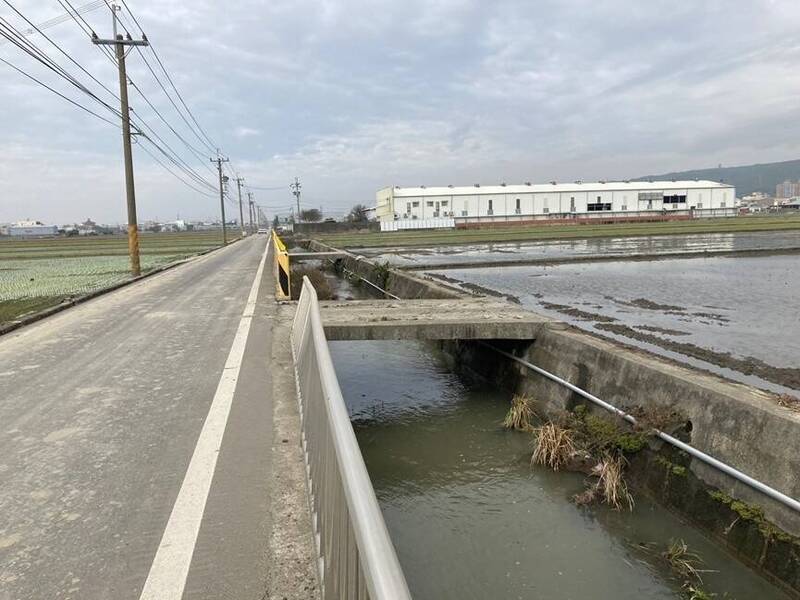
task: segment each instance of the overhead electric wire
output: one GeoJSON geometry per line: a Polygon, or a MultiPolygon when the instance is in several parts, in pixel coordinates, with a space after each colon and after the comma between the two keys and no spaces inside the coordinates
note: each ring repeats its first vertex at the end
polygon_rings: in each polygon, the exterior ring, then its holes
{"type": "MultiPolygon", "coordinates": [[[[175,108],[176,111],[199,140],[203,144],[213,153],[217,151],[218,146],[208,135],[199,123],[183,98],[174,81],[165,66],[152,42],[149,47],[153,55],[182,106],[202,136],[198,134],[177,106],[161,81],[150,66],[142,50],[137,48],[141,57],[175,108]]],[[[132,12],[127,3],[123,0],[123,6],[134,23],[139,30],[141,35],[145,35],[144,30],[136,17],[132,12]]]]}
{"type": "Polygon", "coordinates": [[[46,53],[28,39],[21,35],[19,31],[4,18],[0,15],[0,35],[10,41],[24,52],[61,77],[81,91],[89,96],[114,114],[121,117],[121,112],[107,103],[90,90],[70,73],[46,54],[46,53]]]}
{"type": "MultiPolygon", "coordinates": [[[[198,183],[211,189],[216,189],[183,160],[177,152],[141,117],[132,108],[131,110],[136,116],[137,121],[131,116],[131,124],[138,134],[148,141],[155,147],[172,163],[188,177],[198,183]],[[142,128],[147,129],[153,137],[157,139],[160,144],[143,132],[142,128]]],[[[182,141],[186,143],[169,124],[136,84],[128,76],[128,82],[136,89],[146,102],[182,141]]],[[[72,15],[81,30],[91,38],[95,35],[93,28],[81,17],[82,24],[72,15]]],[[[112,61],[116,65],[117,61],[113,54],[104,46],[98,46],[112,61]]],[[[62,0],[70,6],[74,11],[74,7],[69,0],[62,0]]],[[[127,32],[124,23],[120,23],[127,32]]],[[[107,1],[103,0],[106,5],[107,1]]]]}
{"type": "Polygon", "coordinates": [[[71,62],[115,99],[119,101],[120,97],[101,82],[82,65],[78,62],[58,44],[51,39],[48,35],[43,32],[26,17],[8,0],[2,0],[6,4],[21,18],[32,27],[45,39],[52,45],[71,62]]]}
{"type": "MultiPolygon", "coordinates": [[[[34,43],[27,39],[17,28],[0,15],[0,36],[11,42],[21,50],[49,69],[121,119],[122,115],[121,111],[108,104],[34,43]]],[[[211,191],[215,192],[219,189],[207,181],[190,166],[142,118],[137,115],[138,125],[131,114],[131,125],[140,138],[148,142],[171,163],[187,177],[211,191]],[[143,126],[158,142],[142,131],[143,126]]],[[[91,38],[95,36],[93,28],[80,14],[101,5],[97,1],[77,8],[68,0],[57,0],[67,14],[58,18],[60,23],[71,17],[81,30],[91,38]]],[[[11,9],[91,79],[118,101],[120,97],[104,85],[59,45],[41,31],[41,27],[34,24],[7,0],[3,0],[11,9]]],[[[42,86],[80,109],[117,128],[121,126],[95,112],[6,60],[1,58],[2,62],[34,82],[42,86]]],[[[130,83],[165,124],[190,150],[208,168],[201,151],[186,141],[149,100],[137,85],[129,78],[130,83]]],[[[199,189],[181,177],[149,151],[144,145],[140,144],[141,148],[163,168],[191,189],[209,197],[215,197],[210,193],[199,189]]],[[[145,59],[147,66],[187,126],[191,127],[156,75],[153,69],[145,59]]],[[[107,47],[99,46],[100,50],[116,65],[117,59],[107,47]]],[[[167,72],[165,72],[176,93],[179,94],[167,72]]],[[[136,21],[135,16],[131,12],[131,17],[136,21]]],[[[204,145],[205,141],[197,136],[204,145]]],[[[119,21],[126,30],[124,23],[119,21]]],[[[193,134],[197,134],[192,127],[193,134]]]]}
{"type": "Polygon", "coordinates": [[[202,195],[209,198],[215,198],[215,195],[200,189],[194,186],[189,182],[185,180],[172,170],[144,146],[140,144],[139,146],[141,150],[147,154],[157,163],[174,177],[189,188],[202,195]]]}
{"type": "Polygon", "coordinates": [[[109,120],[65,95],[38,79],[21,69],[1,57],[0,56],[0,61],[36,83],[47,89],[56,95],[84,111],[109,124],[119,129],[120,125],[109,120]]]}
{"type": "MultiPolygon", "coordinates": [[[[38,25],[24,31],[23,35],[33,35],[36,31],[49,28],[67,21],[72,17],[71,13],[67,9],[66,13],[40,23],[38,25]]],[[[105,5],[106,0],[96,0],[80,6],[76,9],[80,14],[90,12],[105,5]]],[[[0,41],[1,46],[4,42],[0,41]]]]}

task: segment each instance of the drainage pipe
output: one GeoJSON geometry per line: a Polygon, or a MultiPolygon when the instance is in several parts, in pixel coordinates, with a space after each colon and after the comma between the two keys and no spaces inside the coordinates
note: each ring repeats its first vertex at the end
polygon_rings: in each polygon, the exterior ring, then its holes
{"type": "MultiPolygon", "coordinates": [[[[797,512],[800,512],[800,502],[761,482],[725,463],[662,431],[655,429],[654,434],[661,439],[705,463],[721,471],[797,512]]],[[[543,376],[567,388],[597,405],[615,414],[633,425],[638,423],[633,416],[557,376],[508,352],[499,349],[485,342],[478,342],[483,345],[543,376]]]]}
{"type": "MultiPolygon", "coordinates": [[[[343,272],[351,276],[357,277],[362,281],[366,283],[373,288],[395,300],[400,300],[401,298],[385,290],[358,274],[348,269],[342,265],[341,268],[343,272]]],[[[331,259],[327,259],[331,264],[335,265],[335,261],[331,259]]]]}

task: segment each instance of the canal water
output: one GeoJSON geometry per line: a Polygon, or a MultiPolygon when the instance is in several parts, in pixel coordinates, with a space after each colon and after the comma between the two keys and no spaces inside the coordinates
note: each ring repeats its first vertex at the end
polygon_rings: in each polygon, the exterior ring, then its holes
{"type": "Polygon", "coordinates": [[[602,507],[577,507],[570,498],[583,489],[583,476],[529,466],[530,435],[503,430],[499,425],[509,405],[510,395],[486,384],[470,383],[449,371],[437,349],[421,342],[332,342],[330,346],[340,383],[375,490],[415,600],[474,599],[627,600],[683,598],[680,580],[673,576],[660,554],[671,539],[682,539],[705,560],[704,588],[721,598],[772,600],[788,598],[690,527],[639,494],[633,512],[618,512],[602,507]]]}

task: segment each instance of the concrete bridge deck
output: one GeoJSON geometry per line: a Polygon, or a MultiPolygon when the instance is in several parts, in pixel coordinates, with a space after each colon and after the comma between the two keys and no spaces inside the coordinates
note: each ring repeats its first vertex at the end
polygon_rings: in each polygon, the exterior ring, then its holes
{"type": "Polygon", "coordinates": [[[561,322],[537,315],[505,302],[487,298],[459,298],[453,299],[365,300],[320,302],[323,323],[328,340],[430,339],[535,339],[545,327],[562,327],[561,322]]]}

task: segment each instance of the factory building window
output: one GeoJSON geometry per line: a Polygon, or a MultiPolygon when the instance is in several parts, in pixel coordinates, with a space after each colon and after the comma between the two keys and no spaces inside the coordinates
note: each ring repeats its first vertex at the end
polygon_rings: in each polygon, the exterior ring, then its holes
{"type": "Polygon", "coordinates": [[[493,200],[491,199],[488,200],[488,205],[487,214],[489,215],[493,215],[493,200]]]}
{"type": "Polygon", "coordinates": [[[573,196],[571,197],[570,198],[570,212],[574,213],[575,211],[576,213],[575,197],[573,196]]]}
{"type": "Polygon", "coordinates": [[[442,207],[447,207],[449,201],[445,200],[440,202],[442,207]]]}
{"type": "Polygon", "coordinates": [[[419,201],[414,201],[413,203],[412,201],[412,206],[415,208],[419,207],[419,201]]]}
{"type": "Polygon", "coordinates": [[[677,203],[686,203],[687,198],[685,194],[681,195],[663,195],[663,202],[676,204],[677,203]]]}
{"type": "Polygon", "coordinates": [[[462,210],[461,212],[461,216],[464,217],[468,216],[468,211],[466,210],[462,210]]]}
{"type": "Polygon", "coordinates": [[[517,198],[515,202],[515,210],[516,214],[521,214],[521,202],[520,198],[517,198]]]}
{"type": "Polygon", "coordinates": [[[702,202],[698,202],[696,206],[697,209],[702,209],[703,207],[703,206],[702,202]]]}
{"type": "Polygon", "coordinates": [[[664,196],[663,192],[660,191],[656,192],[638,192],[638,200],[641,202],[647,201],[652,207],[652,201],[664,201],[664,196]]]}
{"type": "Polygon", "coordinates": [[[411,211],[411,204],[412,203],[408,202],[406,204],[407,210],[406,208],[406,213],[410,213],[411,211]]]}
{"type": "Polygon", "coordinates": [[[721,202],[720,204],[720,208],[724,208],[726,207],[726,203],[725,202],[721,202]]]}
{"type": "Polygon", "coordinates": [[[427,201],[427,205],[428,207],[432,207],[434,206],[434,202],[432,201],[427,201]]]}
{"type": "Polygon", "coordinates": [[[621,210],[623,211],[627,211],[627,205],[621,205],[621,210]]]}
{"type": "Polygon", "coordinates": [[[544,208],[543,206],[542,212],[545,214],[549,213],[549,208],[545,206],[544,208]]]}
{"type": "Polygon", "coordinates": [[[597,203],[593,203],[587,204],[587,210],[591,212],[598,211],[611,211],[612,205],[609,203],[595,202],[597,203]]]}

